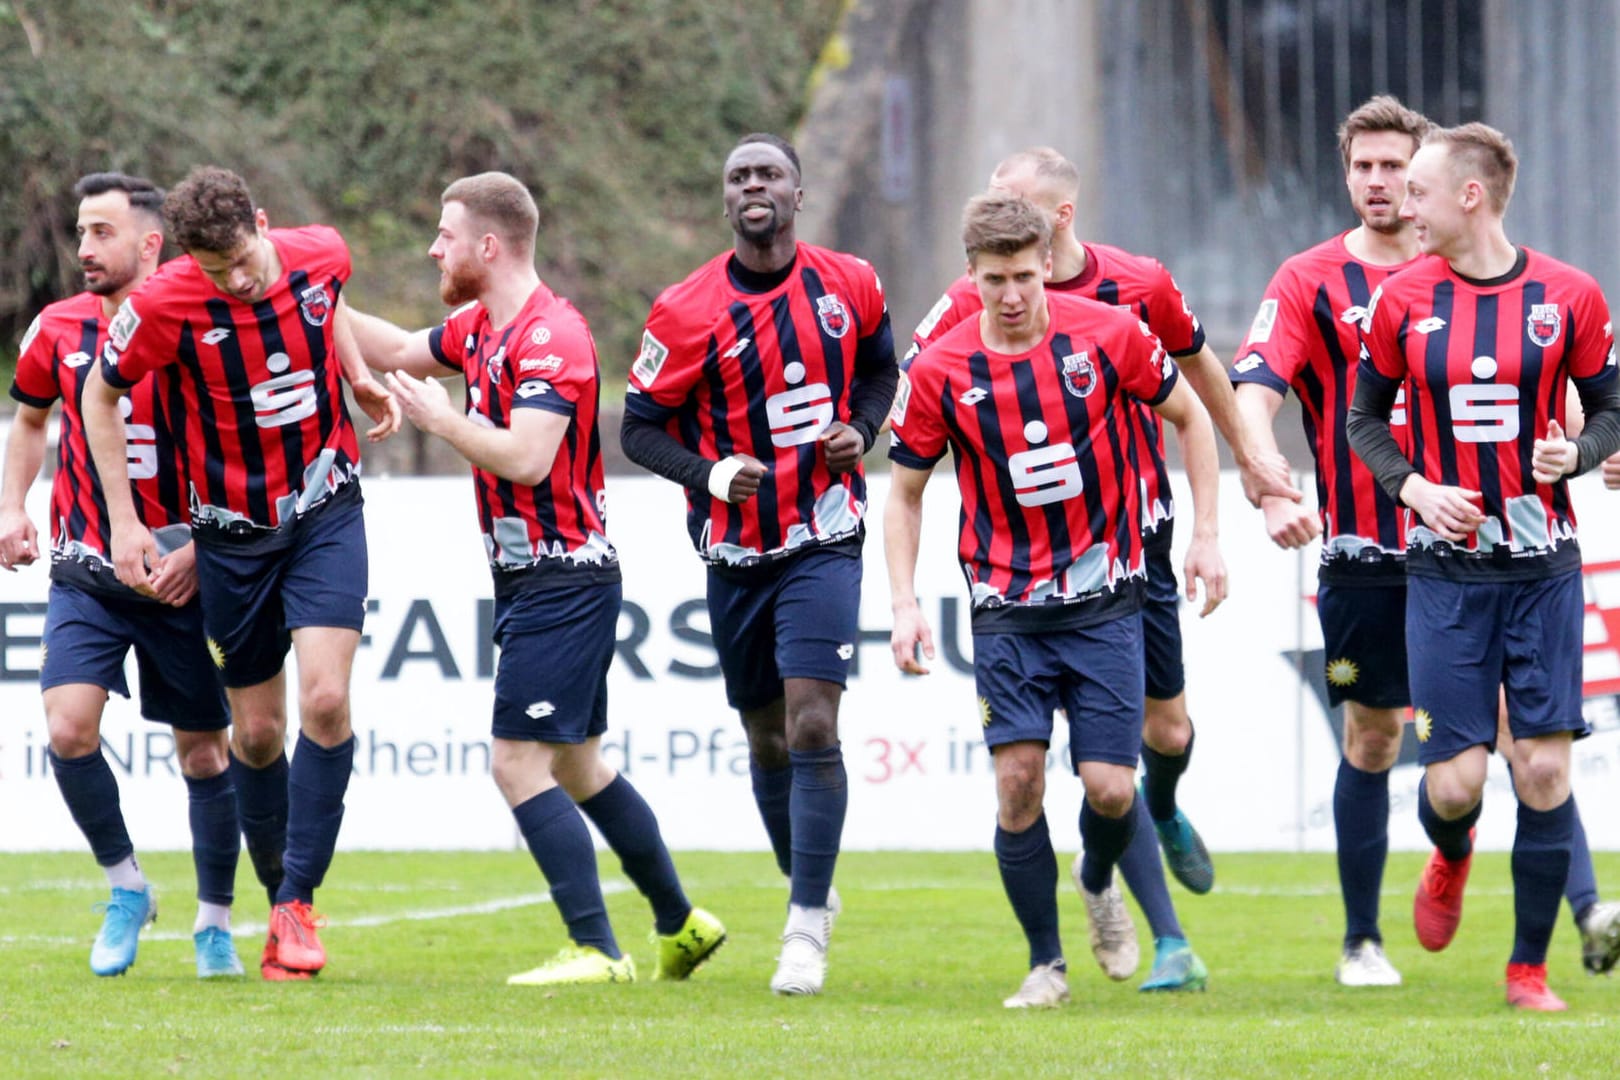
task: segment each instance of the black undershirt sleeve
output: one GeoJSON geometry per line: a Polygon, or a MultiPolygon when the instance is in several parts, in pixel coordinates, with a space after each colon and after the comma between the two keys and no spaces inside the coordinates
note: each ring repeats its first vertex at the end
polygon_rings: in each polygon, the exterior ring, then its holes
{"type": "Polygon", "coordinates": [[[889,315],[885,309],[881,323],[874,333],[858,341],[855,360],[855,374],[850,391],[850,426],[858,431],[863,439],[863,454],[871,449],[892,405],[898,384],[899,373],[889,315]]]}
{"type": "Polygon", "coordinates": [[[628,406],[624,412],[620,433],[620,444],[627,458],[643,468],[692,490],[707,491],[709,473],[717,462],[684,448],[660,423],[637,416],[628,406]]]}
{"type": "Polygon", "coordinates": [[[1346,423],[1346,433],[1352,449],[1363,461],[1390,497],[1400,505],[1399,493],[1406,478],[1417,471],[1401,450],[1389,427],[1390,416],[1400,388],[1400,381],[1383,376],[1367,361],[1363,360],[1358,367],[1356,389],[1346,423]]]}
{"type": "Polygon", "coordinates": [[[1620,449],[1620,379],[1612,376],[1596,380],[1577,381],[1576,386],[1585,418],[1582,434],[1574,440],[1579,451],[1575,476],[1587,472],[1620,449]]]}

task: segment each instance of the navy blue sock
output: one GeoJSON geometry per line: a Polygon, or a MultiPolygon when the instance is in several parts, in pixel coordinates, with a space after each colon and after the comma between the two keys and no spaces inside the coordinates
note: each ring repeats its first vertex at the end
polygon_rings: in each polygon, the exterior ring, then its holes
{"type": "Polygon", "coordinates": [[[186,777],[192,846],[198,888],[197,897],[202,902],[231,906],[234,896],[234,883],[241,846],[235,794],[229,771],[207,778],[186,777]]]}
{"type": "Polygon", "coordinates": [[[1044,813],[1030,828],[1018,833],[1009,832],[998,825],[994,839],[994,848],[1004,889],[1029,943],[1031,968],[1062,958],[1056,891],[1058,868],[1044,813]]]}
{"type": "Polygon", "coordinates": [[[352,736],[334,748],[324,748],[300,732],[288,775],[287,843],[284,858],[285,877],[277,892],[277,903],[297,900],[311,904],[315,889],[319,887],[332,860],[344,812],[344,797],[351,777],[356,740],[352,736]]]}
{"type": "Polygon", "coordinates": [[[803,751],[790,750],[792,781],[789,806],[792,823],[792,844],[790,902],[803,907],[825,907],[834,872],[847,808],[848,782],[839,744],[819,750],[803,751]]]}
{"type": "Polygon", "coordinates": [[[1510,963],[1543,964],[1556,920],[1559,903],[1570,870],[1570,846],[1575,813],[1573,796],[1550,811],[1537,811],[1520,802],[1518,820],[1511,860],[1515,913],[1515,940],[1510,963]]]}
{"type": "Polygon", "coordinates": [[[91,753],[80,757],[65,759],[48,749],[48,757],[59,789],[72,817],[87,840],[98,865],[111,866],[135,854],[122,816],[119,791],[115,778],[99,746],[91,753]]]}
{"type": "Polygon", "coordinates": [[[1086,891],[1096,894],[1107,888],[1112,878],[1113,869],[1128,847],[1134,835],[1138,818],[1134,805],[1120,818],[1108,818],[1093,810],[1088,801],[1082,803],[1079,819],[1079,827],[1084,850],[1081,873],[1082,883],[1086,891]]]}
{"type": "Polygon", "coordinates": [[[766,830],[778,865],[784,876],[791,875],[791,843],[792,837],[790,805],[793,771],[791,765],[775,769],[766,769],[751,758],[750,766],[753,794],[766,830]]]}
{"type": "Polygon", "coordinates": [[[1138,820],[1131,840],[1119,858],[1118,865],[1120,873],[1147,919],[1155,939],[1166,937],[1185,938],[1168,889],[1157,836],[1152,827],[1144,799],[1134,801],[1133,813],[1138,820]]]}
{"type": "Polygon", "coordinates": [[[667,935],[679,932],[692,908],[683,891],[654,813],[639,793],[621,773],[599,793],[579,804],[579,809],[589,817],[617,856],[625,873],[652,905],[657,933],[667,935]]]}
{"type": "Polygon", "coordinates": [[[1381,943],[1379,924],[1380,890],[1388,853],[1389,771],[1369,772],[1357,768],[1345,758],[1341,758],[1333,794],[1333,807],[1339,877],[1346,918],[1345,947],[1366,939],[1381,943]]]}
{"type": "Polygon", "coordinates": [[[1469,832],[1477,822],[1482,810],[1482,801],[1461,818],[1451,821],[1441,819],[1427,798],[1426,777],[1420,778],[1417,801],[1419,820],[1431,841],[1443,857],[1454,862],[1462,860],[1472,853],[1473,845],[1469,832]]]}
{"type": "Polygon", "coordinates": [[[1189,765],[1195,736],[1195,731],[1190,737],[1182,754],[1173,756],[1163,754],[1144,744],[1140,750],[1144,769],[1143,790],[1151,817],[1157,821],[1168,821],[1175,817],[1177,808],[1176,793],[1179,780],[1189,765]]]}
{"type": "Polygon", "coordinates": [[[574,804],[560,787],[551,787],[513,808],[512,812],[530,850],[548,884],[552,898],[572,940],[578,945],[596,948],[615,960],[621,957],[608,919],[599,883],[595,850],[588,831],[574,804]]]}
{"type": "Polygon", "coordinates": [[[1563,892],[1578,926],[1591,907],[1599,901],[1599,895],[1592,858],[1586,834],[1579,810],[1571,795],[1572,831],[1569,872],[1563,892]]]}
{"type": "Polygon", "coordinates": [[[272,906],[284,877],[283,861],[287,838],[288,788],[289,765],[285,754],[279,755],[268,767],[255,768],[241,761],[233,754],[230,759],[229,770],[235,794],[243,838],[257,878],[266,889],[272,906]]]}

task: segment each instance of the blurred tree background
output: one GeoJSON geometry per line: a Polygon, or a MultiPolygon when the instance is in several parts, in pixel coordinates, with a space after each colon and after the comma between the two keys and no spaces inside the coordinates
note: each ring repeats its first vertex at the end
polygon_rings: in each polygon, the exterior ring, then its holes
{"type": "Polygon", "coordinates": [[[195,164],[218,163],[243,173],[274,224],[331,223],[345,232],[357,267],[348,295],[354,304],[414,327],[438,322],[437,272],[425,254],[437,224],[439,191],[458,175],[506,169],[530,185],[541,209],[538,267],[550,285],[573,300],[593,323],[609,391],[621,385],[646,313],[655,294],[731,242],[720,214],[719,181],[724,155],[739,135],[752,129],[790,133],[806,109],[809,74],[844,10],[843,0],[810,0],[786,6],[729,0],[222,0],[0,0],[0,330],[0,359],[9,361],[28,322],[44,304],[79,291],[71,184],[85,172],[118,168],[170,185],[195,164]]]}

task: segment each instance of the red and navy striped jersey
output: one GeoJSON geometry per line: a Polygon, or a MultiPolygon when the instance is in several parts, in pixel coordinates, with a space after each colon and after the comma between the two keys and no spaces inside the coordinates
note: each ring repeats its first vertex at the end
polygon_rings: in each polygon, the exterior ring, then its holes
{"type": "Polygon", "coordinates": [[[466,413],[478,425],[509,430],[515,409],[539,409],[570,418],[547,479],[534,486],[521,485],[474,465],[473,470],[479,520],[492,570],[496,573],[522,570],[597,571],[608,580],[619,580],[617,554],[605,535],[606,499],[598,425],[599,367],[593,338],[581,313],[541,283],[510,322],[495,328],[484,305],[475,301],[456,310],[428,336],[434,358],[466,377],[466,413]]]}
{"type": "MultiPolygon", "coordinates": [[[[103,316],[102,297],[86,292],[45,307],[25,334],[10,395],[17,401],[45,410],[61,399],[57,465],[51,496],[52,577],[122,595],[137,595],[117,581],[112,572],[109,545],[111,525],[99,478],[81,423],[80,404],[86,380],[106,341],[107,319],[103,316]]],[[[154,534],[160,551],[165,553],[189,541],[188,514],[182,484],[183,463],[170,418],[186,415],[177,377],[162,371],[140,381],[119,405],[124,416],[128,471],[137,515],[154,534]]]]}
{"type": "Polygon", "coordinates": [[[1384,282],[1371,300],[1364,330],[1360,377],[1408,382],[1412,462],[1428,481],[1480,491],[1485,522],[1459,546],[1439,538],[1412,511],[1405,512],[1408,572],[1456,578],[1518,580],[1548,576],[1580,566],[1575,517],[1565,479],[1545,486],[1532,479],[1532,448],[1554,418],[1564,423],[1567,379],[1599,387],[1617,378],[1609,309],[1598,285],[1588,274],[1526,247],[1512,272],[1487,282],[1463,278],[1438,256],[1426,257],[1384,282]]]}
{"type": "Polygon", "coordinates": [[[984,346],[978,318],[963,321],[916,356],[909,370],[909,390],[892,411],[892,461],[911,468],[931,469],[948,449],[953,453],[962,502],[959,556],[972,595],[976,629],[987,629],[997,609],[1017,620],[1060,613],[1065,625],[1081,625],[1127,613],[1140,600],[1135,588],[1125,588],[1145,575],[1139,505],[1142,470],[1132,415],[1142,403],[1157,404],[1170,394],[1179,372],[1148,326],[1123,311],[1075,295],[1047,295],[1050,325],[1040,344],[1019,356],[999,354],[984,346]]]}
{"type": "Polygon", "coordinates": [[[639,355],[631,369],[627,412],[664,426],[686,449],[714,460],[747,453],[765,464],[767,471],[756,496],[738,505],[712,498],[707,491],[688,490],[688,528],[698,552],[712,564],[746,565],[813,545],[836,542],[862,534],[867,498],[862,466],[847,474],[829,472],[818,439],[832,421],[848,422],[858,343],[878,332],[887,314],[881,286],[870,264],[854,256],[800,242],[792,269],[779,285],[757,294],[738,287],[728,272],[730,251],[714,258],[659,296],[648,318],[639,355]]]}
{"type": "Polygon", "coordinates": [[[349,252],[340,235],[326,226],[270,230],[284,271],[261,300],[249,304],[219,291],[188,255],[168,262],[128,299],[112,321],[103,360],[103,375],[112,386],[129,387],[151,371],[177,364],[188,412],[183,438],[188,449],[193,525],[242,531],[277,528],[316,505],[359,475],[359,447],[343,398],[334,339],[334,308],[350,272],[349,252]]]}
{"type": "MultiPolygon", "coordinates": [[[[1082,296],[1128,311],[1149,327],[1173,358],[1198,354],[1205,342],[1204,332],[1169,270],[1157,260],[1105,244],[1085,243],[1086,267],[1078,276],[1064,281],[1047,283],[1047,292],[1082,296]]],[[[1130,419],[1145,484],[1143,529],[1151,531],[1175,514],[1159,419],[1151,409],[1139,405],[1130,419]]],[[[908,360],[959,322],[982,311],[982,302],[971,278],[965,275],[951,286],[917,328],[908,360]]]]}
{"type": "MultiPolygon", "coordinates": [[[[1303,427],[1314,456],[1319,513],[1323,526],[1320,573],[1330,579],[1340,571],[1361,575],[1401,575],[1404,546],[1396,505],[1352,450],[1346,436],[1346,419],[1354,395],[1361,323],[1374,290],[1388,277],[1416,260],[1386,266],[1364,262],[1350,252],[1344,242],[1347,231],[1285,260],[1271,281],[1231,371],[1232,382],[1260,384],[1285,397],[1291,388],[1300,400],[1303,427]]],[[[1391,431],[1404,452],[1410,448],[1404,394],[1391,417],[1391,431]]]]}

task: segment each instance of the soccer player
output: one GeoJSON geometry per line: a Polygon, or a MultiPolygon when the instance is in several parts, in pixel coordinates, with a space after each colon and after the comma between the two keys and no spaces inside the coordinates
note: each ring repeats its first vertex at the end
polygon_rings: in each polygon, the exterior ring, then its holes
{"type": "Polygon", "coordinates": [[[832,883],[847,803],[847,780],[838,737],[838,708],[856,643],[866,491],[861,463],[890,407],[898,377],[887,310],[876,274],[864,260],[797,241],[795,223],[803,199],[797,151],[777,135],[746,134],[730,152],[723,169],[723,204],[735,245],[659,295],[647,320],[639,356],[632,367],[621,439],[629,459],[687,488],[689,535],[708,567],[707,607],[730,705],[739,711],[747,735],[755,798],[780,869],[791,878],[789,913],[772,990],[784,994],[819,994],[825,979],[827,942],[838,906],[832,883]]]}
{"type": "Polygon", "coordinates": [[[241,177],[218,167],[200,167],[167,194],[162,207],[170,233],[186,254],[165,265],[123,303],[110,325],[100,364],[86,382],[81,405],[86,436],[104,484],[112,554],[119,580],[141,593],[155,592],[161,567],[157,543],[129,497],[119,398],[152,372],[172,367],[180,382],[184,416],[175,431],[186,447],[198,583],[209,650],[223,675],[233,720],[231,770],[250,856],[262,880],[276,885],[261,973],[270,980],[306,979],[326,964],[312,901],[335,850],[354,755],[347,688],[364,615],[367,569],[356,434],[342,400],[339,346],[352,355],[341,360],[358,402],[378,420],[372,438],[388,435],[398,424],[398,403],[365,371],[351,340],[343,337],[340,292],[350,273],[348,249],[337,232],[322,226],[272,230],[241,177]],[[283,664],[290,644],[297,657],[301,730],[290,769],[283,754],[286,722],[283,664]]]}
{"type": "Polygon", "coordinates": [[[62,401],[57,467],[51,497],[51,577],[40,669],[52,771],[65,802],[109,880],[111,893],[89,963],[96,975],[120,975],[135,962],[141,928],[156,916],[155,896],[140,867],[121,812],[118,785],[100,747],[100,723],[110,691],[129,697],[123,666],[131,647],[137,656],[143,717],[171,725],[180,768],[187,786],[198,899],[194,936],[197,974],[204,978],[243,974],[229,929],[239,848],[236,804],[228,765],[226,702],[204,640],[175,422],[182,412],[179,381],[172,372],[155,373],[137,383],[126,401],[127,498],[155,538],[151,596],[140,595],[117,580],[111,563],[107,501],[80,422],[80,398],[119,304],[157,270],[163,242],[162,191],[145,179],[112,172],[88,174],[77,183],[79,254],[87,291],[44,308],[24,338],[10,394],[18,403],[7,445],[0,503],[0,565],[10,572],[38,558],[36,533],[23,501],[46,456],[48,414],[54,401],[62,401]]]}
{"type": "Polygon", "coordinates": [[[1448,945],[1458,925],[1490,749],[1495,744],[1498,689],[1504,689],[1514,747],[1514,783],[1520,807],[1511,866],[1515,889],[1515,942],[1507,970],[1507,1001],[1518,1008],[1553,1012],[1567,1007],[1546,985],[1545,954],[1570,866],[1574,814],[1568,777],[1571,737],[1586,731],[1580,708],[1583,596],[1575,521],[1565,477],[1593,468],[1620,448],[1620,398],[1608,304],[1591,276],[1508,240],[1503,223],[1518,164],[1510,142],[1499,131],[1478,123],[1429,132],[1410,164],[1401,215],[1413,223],[1425,259],[1386,280],[1369,300],[1356,392],[1347,426],[1349,440],[1389,496],[1407,508],[1407,639],[1425,644],[1408,652],[1409,678],[1424,775],[1418,790],[1419,816],[1436,849],[1418,886],[1413,915],[1420,944],[1435,951],[1448,945]],[[1401,383],[1408,383],[1411,454],[1403,453],[1388,424],[1401,383]],[[1573,380],[1586,416],[1585,430],[1573,441],[1563,431],[1566,380],[1573,380]]]}
{"type": "MultiPolygon", "coordinates": [[[[1146,403],[1176,427],[1194,496],[1195,536],[1188,562],[1190,593],[1204,583],[1206,615],[1225,597],[1226,579],[1215,541],[1216,446],[1210,420],[1158,339],[1130,313],[1042,286],[1051,271],[1051,219],[1029,200],[993,191],[970,200],[963,215],[963,245],[983,309],[919,353],[910,366],[907,391],[893,409],[891,496],[885,507],[885,542],[894,616],[891,647],[902,672],[927,674],[917,655],[934,656],[932,636],[913,589],[924,486],[948,448],[954,455],[962,501],[959,554],[971,591],[975,678],[985,741],[994,755],[998,802],[995,849],[1005,890],[1030,944],[1030,972],[1007,1007],[1053,1007],[1068,998],[1055,895],[1056,861],[1042,806],[1054,709],[1061,708],[1068,724],[1072,761],[1087,790],[1079,825],[1085,848],[1077,876],[1096,942],[1103,925],[1128,918],[1111,874],[1138,826],[1134,777],[1141,737],[1139,689],[1144,677],[1141,606],[1146,577],[1137,461],[1132,442],[1135,402],[1146,403]]],[[[1184,941],[1154,967],[1166,984],[1143,989],[1202,989],[1208,973],[1184,941]]]]}
{"type": "Polygon", "coordinates": [[[633,981],[636,966],[617,944],[604,907],[593,843],[579,810],[594,823],[653,908],[659,947],[655,979],[685,979],[726,940],[720,920],[687,902],[653,812],[628,780],[602,759],[599,740],[606,728],[607,674],[613,656],[622,594],[618,556],[605,534],[605,495],[598,426],[599,370],[594,342],[582,315],[541,281],[534,266],[538,211],[529,190],[508,173],[492,172],[459,179],[444,190],[437,237],[429,252],[441,270],[440,291],[445,304],[460,305],[439,327],[410,334],[382,320],[353,311],[355,336],[368,363],[391,372],[386,380],[417,427],[446,440],[472,464],[480,521],[496,589],[495,640],[500,647],[493,722],[493,772],[575,944],[548,963],[507,980],[514,985],[633,981]],[[467,401],[464,415],[432,376],[449,370],[467,377],[467,401]]]}

